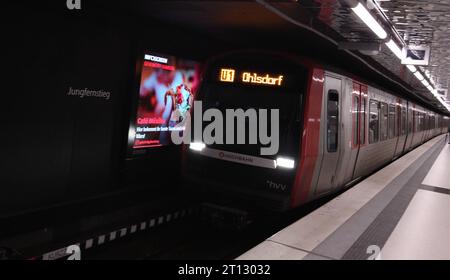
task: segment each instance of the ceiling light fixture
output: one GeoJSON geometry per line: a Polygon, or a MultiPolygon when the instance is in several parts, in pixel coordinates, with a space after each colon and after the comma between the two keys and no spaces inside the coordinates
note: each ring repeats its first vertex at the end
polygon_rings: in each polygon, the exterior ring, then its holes
{"type": "Polygon", "coordinates": [[[411,65],[407,65],[407,68],[413,73],[414,73],[418,70],[417,69],[415,66],[411,65]]]}
{"type": "Polygon", "coordinates": [[[414,75],[419,81],[423,81],[424,79],[423,75],[418,71],[414,73],[414,75]]]}
{"type": "Polygon", "coordinates": [[[387,37],[387,33],[377,21],[368,11],[364,6],[363,4],[359,3],[356,5],[357,6],[352,8],[352,9],[355,13],[380,39],[386,39],[387,37]]]}
{"type": "MultiPolygon", "coordinates": [[[[387,32],[383,28],[377,20],[376,20],[362,3],[355,0],[345,0],[357,16],[376,34],[379,39],[385,40],[388,36],[387,32]]],[[[414,75],[444,106],[450,112],[450,106],[449,106],[439,98],[437,98],[438,95],[436,90],[434,88],[434,82],[431,77],[430,73],[425,73],[426,79],[418,68],[412,65],[407,65],[407,67],[414,75]]],[[[385,44],[396,57],[402,60],[403,56],[403,44],[399,47],[393,39],[389,39],[385,44]]],[[[381,12],[381,8],[375,1],[377,9],[381,12]]],[[[395,29],[394,27],[391,28],[395,29]]]]}
{"type": "Polygon", "coordinates": [[[386,46],[398,57],[396,58],[402,59],[402,51],[392,39],[386,43],[386,46]]]}

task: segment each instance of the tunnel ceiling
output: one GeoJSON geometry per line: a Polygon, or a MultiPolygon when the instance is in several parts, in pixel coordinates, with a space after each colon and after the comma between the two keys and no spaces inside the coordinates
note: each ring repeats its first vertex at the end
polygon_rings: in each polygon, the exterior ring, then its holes
{"type": "MultiPolygon", "coordinates": [[[[381,7],[380,17],[385,16],[407,45],[431,45],[430,65],[421,68],[423,72],[430,74],[436,88],[448,90],[450,70],[450,0],[373,0],[381,7]]],[[[298,1],[299,5],[315,11],[317,18],[334,29],[348,41],[365,42],[376,41],[376,37],[372,32],[351,10],[348,6],[336,0],[316,0],[312,1],[298,1]]],[[[436,107],[442,106],[429,91],[401,64],[399,59],[382,43],[382,51],[377,55],[371,56],[378,62],[412,86],[419,93],[428,99],[431,104],[436,107]]],[[[450,102],[450,95],[447,95],[447,101],[450,102]]],[[[367,2],[363,0],[359,2],[367,2]]]]}
{"type": "MultiPolygon", "coordinates": [[[[336,41],[371,42],[376,41],[375,35],[357,17],[347,5],[338,0],[271,0],[209,1],[201,0],[179,1],[168,0],[164,1],[153,1],[139,0],[134,7],[135,11],[145,17],[151,17],[160,21],[189,28],[206,33],[217,38],[237,41],[248,37],[249,32],[279,32],[293,40],[298,37],[301,27],[291,23],[284,15],[321,32],[336,41]],[[280,11],[281,15],[267,8],[267,5],[280,11]]],[[[422,68],[423,72],[429,72],[437,88],[448,88],[450,71],[450,0],[391,0],[375,0],[381,8],[382,12],[378,12],[378,16],[384,16],[397,31],[399,36],[408,44],[430,44],[432,48],[430,65],[422,68]]],[[[431,93],[426,89],[385,45],[381,43],[382,49],[378,55],[367,56],[356,51],[360,57],[364,57],[368,62],[384,69],[386,73],[407,86],[408,90],[433,107],[447,112],[431,93]]],[[[322,51],[323,45],[317,45],[318,51],[322,51]]]]}
{"type": "MultiPolygon", "coordinates": [[[[396,0],[394,1],[384,1],[380,2],[381,7],[394,25],[395,28],[407,43],[422,45],[431,45],[431,50],[430,65],[423,70],[429,71],[437,87],[440,88],[448,89],[450,72],[450,0],[435,0],[417,1],[411,0],[407,1],[403,0],[396,0]]],[[[447,95],[447,101],[450,101],[450,95],[447,95]]]]}

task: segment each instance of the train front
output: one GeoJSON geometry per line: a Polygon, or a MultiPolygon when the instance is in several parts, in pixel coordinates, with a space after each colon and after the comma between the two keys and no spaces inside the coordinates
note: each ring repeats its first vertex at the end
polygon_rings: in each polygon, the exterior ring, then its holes
{"type": "Polygon", "coordinates": [[[290,199],[298,165],[303,117],[303,105],[306,92],[308,75],[307,68],[287,57],[264,53],[240,53],[223,56],[210,62],[207,67],[202,86],[195,102],[191,119],[191,144],[185,150],[183,165],[183,174],[188,183],[189,191],[198,192],[210,198],[238,204],[242,203],[277,211],[282,211],[290,208],[290,199]]]}

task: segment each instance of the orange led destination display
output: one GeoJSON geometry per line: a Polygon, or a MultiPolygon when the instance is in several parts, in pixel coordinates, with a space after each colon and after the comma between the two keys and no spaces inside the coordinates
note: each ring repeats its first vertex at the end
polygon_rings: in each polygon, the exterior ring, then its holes
{"type": "Polygon", "coordinates": [[[258,75],[257,73],[243,72],[242,75],[242,82],[247,83],[260,84],[281,86],[282,81],[283,79],[283,75],[279,75],[278,77],[270,77],[268,73],[264,76],[262,75],[258,75]]]}
{"type": "MultiPolygon", "coordinates": [[[[246,83],[266,85],[282,86],[284,75],[272,76],[269,74],[261,74],[254,72],[242,72],[241,77],[241,82],[246,83]]],[[[236,71],[233,69],[226,68],[222,68],[220,72],[220,81],[225,82],[235,82],[236,71]]]]}
{"type": "Polygon", "coordinates": [[[226,69],[222,68],[221,71],[220,77],[220,81],[227,82],[234,82],[235,74],[235,70],[233,69],[226,69]]]}

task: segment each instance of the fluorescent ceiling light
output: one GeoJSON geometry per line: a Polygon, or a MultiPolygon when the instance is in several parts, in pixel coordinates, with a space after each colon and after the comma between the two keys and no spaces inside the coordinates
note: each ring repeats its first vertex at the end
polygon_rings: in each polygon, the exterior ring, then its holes
{"type": "Polygon", "coordinates": [[[276,166],[279,167],[287,168],[291,169],[294,168],[295,162],[294,160],[281,157],[280,157],[276,159],[276,166]]]}
{"type": "Polygon", "coordinates": [[[424,78],[422,74],[418,71],[414,73],[414,74],[419,81],[425,80],[424,79],[424,78]]]}
{"type": "Polygon", "coordinates": [[[427,89],[431,92],[440,103],[450,112],[450,106],[445,102],[443,97],[439,95],[435,89],[432,87],[434,86],[428,85],[427,89]]]}
{"type": "Polygon", "coordinates": [[[407,68],[413,73],[414,73],[418,70],[417,69],[415,66],[411,65],[407,65],[407,68]]]}
{"type": "Polygon", "coordinates": [[[198,142],[192,142],[194,143],[190,143],[190,149],[197,151],[202,151],[205,147],[206,145],[204,143],[198,142]]]}
{"type": "Polygon", "coordinates": [[[360,2],[358,5],[352,9],[361,20],[381,39],[383,39],[387,38],[387,33],[377,21],[360,2]]]}
{"type": "Polygon", "coordinates": [[[402,59],[402,51],[392,39],[386,43],[386,46],[400,59],[402,59]]]}

